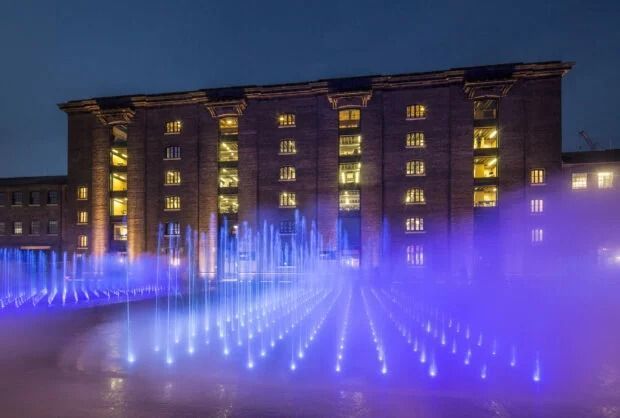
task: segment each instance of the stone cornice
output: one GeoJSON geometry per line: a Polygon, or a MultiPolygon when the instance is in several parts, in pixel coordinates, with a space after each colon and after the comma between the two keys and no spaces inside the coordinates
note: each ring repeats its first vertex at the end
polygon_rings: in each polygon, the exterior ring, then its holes
{"type": "Polygon", "coordinates": [[[102,124],[107,126],[111,126],[121,124],[125,124],[130,123],[133,118],[135,114],[134,110],[130,108],[115,108],[117,109],[97,110],[92,112],[102,124]]]}
{"type": "Polygon", "coordinates": [[[215,102],[208,102],[204,104],[204,105],[210,113],[213,118],[218,118],[228,116],[241,116],[247,105],[246,100],[240,99],[242,100],[235,100],[215,102]]]}
{"type": "Polygon", "coordinates": [[[499,98],[504,97],[515,83],[516,79],[509,79],[505,80],[499,80],[476,82],[466,82],[463,88],[466,95],[470,99],[475,99],[485,97],[490,97],[499,98]]]}
{"type": "Polygon", "coordinates": [[[337,109],[349,107],[366,107],[368,103],[372,96],[372,91],[360,91],[358,92],[351,92],[330,94],[326,95],[328,100],[332,106],[333,109],[337,109]]]}

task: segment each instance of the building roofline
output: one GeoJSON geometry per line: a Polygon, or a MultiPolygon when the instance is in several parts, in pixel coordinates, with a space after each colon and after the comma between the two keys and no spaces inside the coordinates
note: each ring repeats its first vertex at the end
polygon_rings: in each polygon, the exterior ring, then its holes
{"type": "Polygon", "coordinates": [[[67,183],[67,176],[34,176],[30,177],[12,177],[0,178],[0,186],[20,186],[40,184],[44,184],[48,185],[50,184],[61,185],[67,183]]]}
{"type": "Polygon", "coordinates": [[[609,163],[620,162],[620,149],[609,149],[607,150],[584,151],[570,152],[566,152],[562,153],[562,164],[565,165],[584,164],[609,163]]]}

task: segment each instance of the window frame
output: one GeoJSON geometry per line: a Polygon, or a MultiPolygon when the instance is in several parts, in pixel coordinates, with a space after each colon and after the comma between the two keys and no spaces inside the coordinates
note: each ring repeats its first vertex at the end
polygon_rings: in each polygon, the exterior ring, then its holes
{"type": "Polygon", "coordinates": [[[164,134],[167,135],[180,135],[183,129],[183,124],[182,120],[178,119],[174,120],[172,120],[165,122],[164,129],[164,134]]]}
{"type": "Polygon", "coordinates": [[[405,192],[405,205],[425,205],[427,201],[423,187],[409,187],[405,192]]]}
{"type": "Polygon", "coordinates": [[[422,120],[427,118],[428,114],[428,108],[425,104],[421,103],[416,103],[412,104],[406,106],[406,120],[422,120]]]}

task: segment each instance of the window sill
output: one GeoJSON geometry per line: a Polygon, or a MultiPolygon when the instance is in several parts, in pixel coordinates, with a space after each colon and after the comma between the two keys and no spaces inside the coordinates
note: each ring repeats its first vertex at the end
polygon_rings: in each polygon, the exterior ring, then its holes
{"type": "Polygon", "coordinates": [[[285,152],[280,152],[277,154],[281,156],[288,155],[295,155],[298,153],[294,152],[290,152],[284,153],[285,152]]]}
{"type": "Polygon", "coordinates": [[[163,158],[164,161],[176,161],[181,160],[180,156],[179,158],[163,158]]]}
{"type": "Polygon", "coordinates": [[[87,223],[79,223],[79,222],[75,224],[78,226],[86,226],[89,224],[87,223]]]}
{"type": "Polygon", "coordinates": [[[544,186],[547,184],[545,183],[530,183],[530,185],[534,187],[540,186],[544,186]]]}
{"type": "Polygon", "coordinates": [[[422,117],[407,117],[406,119],[407,121],[424,120],[426,119],[426,116],[422,117]]]}
{"type": "Polygon", "coordinates": [[[293,124],[294,125],[278,125],[278,128],[294,128],[297,126],[293,124]]]}
{"type": "Polygon", "coordinates": [[[178,209],[164,208],[164,211],[167,212],[177,212],[181,210],[180,208],[178,209]]]}
{"type": "Polygon", "coordinates": [[[424,234],[427,232],[423,230],[421,231],[405,231],[406,234],[424,234]]]}
{"type": "Polygon", "coordinates": [[[405,205],[409,206],[413,206],[426,205],[426,202],[405,202],[405,205]]]}
{"type": "Polygon", "coordinates": [[[180,135],[181,132],[164,132],[164,135],[180,135]]]}
{"type": "Polygon", "coordinates": [[[27,206],[32,207],[39,207],[42,205],[38,204],[30,204],[27,206]]]}
{"type": "Polygon", "coordinates": [[[295,206],[284,206],[280,205],[279,208],[282,209],[294,209],[297,207],[295,206]]]}
{"type": "Polygon", "coordinates": [[[406,174],[406,177],[424,177],[426,176],[425,172],[424,174],[406,174]]]}
{"type": "Polygon", "coordinates": [[[46,235],[51,236],[58,236],[58,233],[49,233],[46,235]]]}
{"type": "Polygon", "coordinates": [[[182,184],[180,183],[164,183],[164,186],[179,186],[182,184]]]}
{"type": "Polygon", "coordinates": [[[294,182],[297,180],[295,179],[279,179],[279,182],[294,182]]]}
{"type": "Polygon", "coordinates": [[[13,204],[10,206],[14,208],[18,207],[22,207],[24,205],[20,204],[13,204]]]}

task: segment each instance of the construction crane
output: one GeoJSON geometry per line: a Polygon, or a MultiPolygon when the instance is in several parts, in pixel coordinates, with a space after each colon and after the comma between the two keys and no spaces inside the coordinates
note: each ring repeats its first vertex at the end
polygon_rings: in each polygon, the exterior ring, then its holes
{"type": "Polygon", "coordinates": [[[591,152],[599,149],[599,144],[593,141],[589,136],[585,130],[582,130],[578,132],[580,136],[581,136],[588,146],[591,152]]]}

